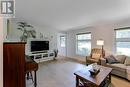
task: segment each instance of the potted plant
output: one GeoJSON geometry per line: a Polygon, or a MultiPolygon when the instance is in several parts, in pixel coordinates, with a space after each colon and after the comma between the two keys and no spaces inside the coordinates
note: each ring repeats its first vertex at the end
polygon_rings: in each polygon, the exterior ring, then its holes
{"type": "Polygon", "coordinates": [[[28,24],[25,22],[18,22],[17,25],[18,23],[18,28],[17,29],[22,31],[22,35],[21,35],[20,39],[22,42],[26,42],[28,38],[36,38],[36,32],[33,28],[33,26],[28,24]]]}
{"type": "Polygon", "coordinates": [[[58,55],[58,49],[54,49],[53,52],[54,50],[54,60],[58,55]]]}

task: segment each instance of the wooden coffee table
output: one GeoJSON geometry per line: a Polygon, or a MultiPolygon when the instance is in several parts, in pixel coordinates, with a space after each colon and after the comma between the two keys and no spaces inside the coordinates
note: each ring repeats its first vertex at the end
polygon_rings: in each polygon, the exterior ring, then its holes
{"type": "Polygon", "coordinates": [[[112,68],[106,67],[99,65],[97,66],[100,67],[100,71],[96,76],[92,76],[89,71],[91,68],[92,70],[92,66],[90,65],[86,67],[81,70],[78,71],[73,74],[76,75],[76,87],[104,87],[105,84],[105,87],[107,87],[111,81],[111,74],[112,68]]]}

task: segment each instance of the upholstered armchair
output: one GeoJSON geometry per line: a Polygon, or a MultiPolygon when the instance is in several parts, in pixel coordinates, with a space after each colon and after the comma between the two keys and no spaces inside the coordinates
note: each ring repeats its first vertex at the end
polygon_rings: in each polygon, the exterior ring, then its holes
{"type": "Polygon", "coordinates": [[[100,64],[100,58],[104,57],[105,55],[105,51],[101,49],[97,48],[93,48],[91,51],[90,56],[86,56],[86,65],[88,65],[92,63],[95,63],[100,64]]]}

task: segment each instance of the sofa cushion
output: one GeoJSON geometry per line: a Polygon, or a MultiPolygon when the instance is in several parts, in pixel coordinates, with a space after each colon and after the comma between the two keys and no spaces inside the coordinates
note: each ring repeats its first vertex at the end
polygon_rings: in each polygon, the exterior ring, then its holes
{"type": "Polygon", "coordinates": [[[115,57],[117,61],[118,60],[120,63],[124,64],[126,57],[125,55],[118,55],[115,57]]]}
{"type": "Polygon", "coordinates": [[[126,56],[126,58],[124,64],[128,66],[130,66],[130,57],[126,56]]]}
{"type": "Polygon", "coordinates": [[[96,53],[93,53],[92,56],[93,59],[99,59],[101,55],[96,53]]]}
{"type": "Polygon", "coordinates": [[[107,63],[108,66],[114,69],[122,72],[126,72],[126,70],[127,66],[124,64],[119,63],[117,64],[109,64],[107,63]]]}
{"type": "Polygon", "coordinates": [[[115,58],[113,55],[110,55],[106,57],[105,58],[109,64],[118,63],[119,63],[115,58]]]}
{"type": "Polygon", "coordinates": [[[88,58],[87,61],[98,62],[100,60],[96,59],[88,58]]]}

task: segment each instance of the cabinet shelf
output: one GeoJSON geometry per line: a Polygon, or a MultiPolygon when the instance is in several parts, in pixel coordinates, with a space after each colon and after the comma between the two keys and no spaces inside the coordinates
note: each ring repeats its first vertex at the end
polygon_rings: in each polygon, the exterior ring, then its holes
{"type": "Polygon", "coordinates": [[[42,52],[44,53],[41,52],[39,53],[34,53],[36,54],[32,53],[28,54],[27,55],[34,59],[34,61],[38,63],[41,62],[48,61],[49,60],[53,60],[55,57],[54,52],[42,52]]]}

